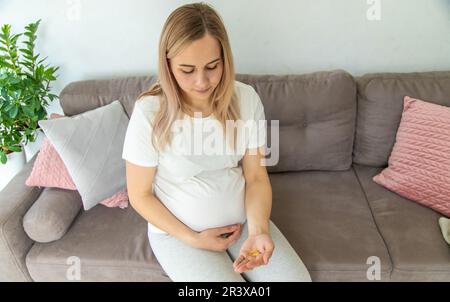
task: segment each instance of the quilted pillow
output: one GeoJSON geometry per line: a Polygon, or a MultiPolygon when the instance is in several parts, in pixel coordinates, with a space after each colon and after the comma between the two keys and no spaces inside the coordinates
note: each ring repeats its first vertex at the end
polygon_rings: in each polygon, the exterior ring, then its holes
{"type": "Polygon", "coordinates": [[[373,181],[402,196],[419,203],[445,215],[450,217],[450,108],[405,96],[404,101],[403,111],[399,128],[397,132],[396,141],[389,159],[388,167],[379,174],[373,177],[373,181]]]}
{"type": "MultiPolygon", "coordinates": [[[[40,151],[37,156],[30,175],[26,181],[26,186],[51,187],[72,190],[77,190],[75,185],[63,162],[49,140],[44,138],[40,151]]],[[[115,207],[126,208],[128,205],[128,197],[126,189],[123,190],[100,202],[100,204],[109,207],[115,207]]]]}
{"type": "MultiPolygon", "coordinates": [[[[51,187],[72,190],[77,190],[77,189],[68,171],[61,158],[51,143],[48,138],[44,138],[43,142],[40,148],[40,151],[37,156],[30,175],[26,181],[26,185],[28,186],[51,187]]],[[[128,195],[125,187],[125,189],[102,201],[99,203],[108,207],[115,207],[126,208],[128,205],[128,195]]],[[[62,115],[52,113],[50,117],[53,119],[56,118],[65,117],[62,115]]]]}
{"type": "Polygon", "coordinates": [[[125,163],[121,158],[125,134],[129,120],[120,102],[116,100],[108,104],[74,116],[47,120],[40,120],[38,123],[52,144],[64,163],[81,197],[84,209],[88,210],[104,200],[125,189],[126,183],[125,163]]]}

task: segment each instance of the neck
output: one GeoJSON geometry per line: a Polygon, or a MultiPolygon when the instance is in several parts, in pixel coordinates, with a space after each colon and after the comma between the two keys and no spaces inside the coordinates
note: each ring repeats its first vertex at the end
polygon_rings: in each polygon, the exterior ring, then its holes
{"type": "Polygon", "coordinates": [[[186,98],[186,106],[189,111],[189,113],[200,112],[202,112],[203,115],[210,115],[212,111],[210,99],[206,102],[205,100],[195,100],[186,98]]]}

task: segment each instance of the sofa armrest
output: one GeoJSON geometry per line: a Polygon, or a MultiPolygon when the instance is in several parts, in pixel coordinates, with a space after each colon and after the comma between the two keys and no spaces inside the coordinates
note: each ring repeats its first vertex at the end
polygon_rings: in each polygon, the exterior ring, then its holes
{"type": "Polygon", "coordinates": [[[31,160],[27,162],[22,170],[16,175],[11,180],[0,193],[0,281],[32,281],[25,263],[25,258],[34,242],[25,233],[22,222],[24,216],[27,211],[39,196],[43,188],[37,187],[28,187],[25,182],[32,170],[37,154],[35,154],[31,160]]]}

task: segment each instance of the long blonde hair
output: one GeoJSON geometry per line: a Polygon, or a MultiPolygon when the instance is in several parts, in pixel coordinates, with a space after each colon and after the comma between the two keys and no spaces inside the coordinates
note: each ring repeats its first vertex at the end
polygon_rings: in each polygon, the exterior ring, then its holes
{"type": "MultiPolygon", "coordinates": [[[[234,90],[235,72],[231,48],[225,27],[221,18],[212,7],[205,3],[194,3],[181,6],[170,14],[163,27],[159,43],[159,60],[157,80],[148,90],[140,94],[139,98],[146,96],[159,96],[160,108],[154,118],[151,143],[158,151],[162,151],[171,140],[171,127],[173,122],[182,116],[182,112],[188,112],[179,86],[170,69],[168,60],[174,57],[192,42],[209,34],[218,40],[221,46],[221,53],[223,61],[223,73],[220,81],[213,93],[211,98],[213,114],[222,125],[225,137],[228,137],[226,131],[226,120],[237,121],[240,117],[240,112],[238,100],[234,90]]],[[[230,146],[235,147],[237,132],[234,128],[234,139],[230,146]]]]}

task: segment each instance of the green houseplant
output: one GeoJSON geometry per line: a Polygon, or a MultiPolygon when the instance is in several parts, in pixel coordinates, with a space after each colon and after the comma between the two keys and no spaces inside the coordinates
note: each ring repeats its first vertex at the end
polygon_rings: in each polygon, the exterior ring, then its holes
{"type": "Polygon", "coordinates": [[[43,64],[47,58],[41,58],[40,54],[35,52],[36,33],[41,20],[26,25],[24,33],[11,34],[11,27],[8,23],[1,27],[0,38],[0,163],[5,164],[8,159],[8,155],[14,152],[23,152],[23,146],[30,142],[35,142],[39,128],[38,121],[46,118],[47,114],[45,108],[58,96],[51,93],[50,83],[56,80],[55,72],[60,68],[43,64]],[[23,38],[22,47],[18,46],[19,38],[23,38]]]}

